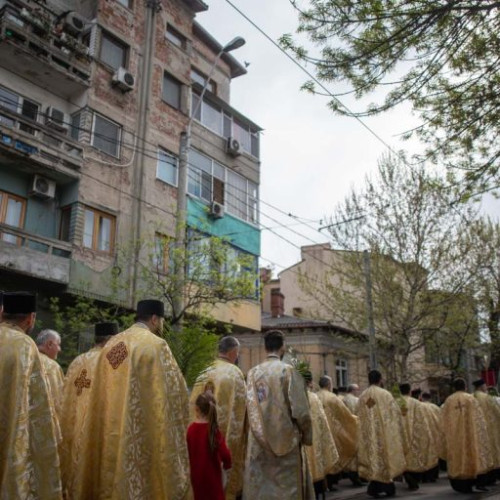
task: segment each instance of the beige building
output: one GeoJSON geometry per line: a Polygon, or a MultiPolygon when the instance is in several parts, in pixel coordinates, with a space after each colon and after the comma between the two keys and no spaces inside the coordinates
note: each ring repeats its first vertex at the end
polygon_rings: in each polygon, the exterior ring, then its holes
{"type": "Polygon", "coordinates": [[[334,387],[346,386],[351,383],[356,383],[363,387],[367,387],[368,359],[368,347],[366,335],[331,323],[320,319],[315,319],[297,305],[287,314],[289,309],[287,295],[289,291],[293,297],[293,291],[284,288],[282,279],[270,279],[270,271],[263,269],[261,273],[262,291],[262,333],[250,332],[238,335],[242,345],[240,356],[240,367],[245,372],[266,359],[262,335],[269,330],[278,329],[284,332],[289,353],[288,358],[293,357],[308,362],[313,375],[314,382],[317,383],[320,376],[325,375],[332,376],[334,387]]]}
{"type": "MultiPolygon", "coordinates": [[[[258,225],[258,188],[260,180],[260,127],[230,105],[231,80],[247,73],[244,67],[196,21],[209,6],[201,0],[46,0],[0,0],[0,276],[3,289],[36,289],[40,294],[42,307],[51,295],[83,294],[104,302],[111,300],[129,308],[148,291],[140,277],[145,266],[155,266],[159,273],[171,273],[168,252],[157,250],[162,242],[175,236],[180,140],[192,119],[188,174],[187,214],[189,230],[217,236],[231,235],[231,253],[251,256],[257,273],[257,259],[260,252],[260,231],[258,225]],[[120,285],[111,298],[110,282],[117,281],[120,285]]],[[[245,329],[260,330],[260,306],[255,297],[240,301],[239,307],[219,306],[214,312],[217,318],[245,329]]]]}

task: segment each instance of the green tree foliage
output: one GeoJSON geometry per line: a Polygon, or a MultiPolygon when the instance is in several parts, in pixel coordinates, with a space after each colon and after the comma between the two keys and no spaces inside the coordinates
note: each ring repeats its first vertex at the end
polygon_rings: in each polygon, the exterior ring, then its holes
{"type": "MultiPolygon", "coordinates": [[[[357,98],[364,98],[375,90],[382,98],[359,112],[349,112],[336,97],[330,103],[331,109],[340,114],[361,117],[379,114],[408,100],[421,118],[421,125],[406,134],[406,138],[417,134],[428,146],[426,157],[449,166],[450,176],[460,178],[462,196],[492,189],[499,186],[500,78],[500,2],[491,0],[322,0],[289,0],[299,12],[299,33],[305,33],[319,50],[312,52],[295,42],[291,35],[284,35],[280,41],[283,47],[294,52],[298,58],[315,66],[317,77],[322,82],[342,83],[342,93],[333,94],[337,97],[352,93],[357,98]],[[344,93],[346,83],[350,89],[344,93]]],[[[308,91],[320,92],[312,81],[303,85],[308,91]]]]}
{"type": "Polygon", "coordinates": [[[189,229],[185,250],[175,246],[173,238],[163,237],[156,240],[155,244],[145,243],[139,262],[143,284],[140,294],[161,298],[165,301],[168,307],[168,320],[171,325],[176,325],[186,316],[198,315],[202,317],[210,317],[214,306],[231,302],[236,303],[242,300],[257,299],[257,265],[254,256],[236,252],[226,239],[189,229]],[[175,310],[175,297],[179,290],[177,281],[178,277],[174,271],[176,265],[183,266],[186,271],[182,288],[184,297],[182,310],[175,310]]]}
{"type": "Polygon", "coordinates": [[[185,378],[187,385],[191,388],[200,374],[216,359],[220,330],[213,320],[206,318],[197,318],[184,321],[182,325],[182,332],[180,333],[169,325],[164,328],[164,337],[168,344],[185,378]]]}
{"type": "Polygon", "coordinates": [[[467,257],[467,262],[474,280],[474,288],[480,314],[479,318],[482,326],[487,333],[488,339],[491,345],[489,368],[494,370],[498,373],[500,369],[500,224],[489,219],[480,219],[470,225],[467,232],[463,236],[471,250],[467,257]]]}
{"type": "Polygon", "coordinates": [[[100,322],[114,321],[118,323],[120,331],[132,325],[134,314],[117,306],[103,303],[81,295],[67,296],[64,301],[57,297],[50,297],[50,311],[53,317],[53,327],[61,336],[62,351],[57,359],[65,370],[76,356],[92,347],[93,343],[94,324],[100,322]]]}
{"type": "Polygon", "coordinates": [[[381,160],[376,178],[366,178],[365,186],[354,189],[336,209],[330,220],[329,230],[335,249],[327,266],[321,266],[321,273],[317,275],[303,273],[300,285],[328,315],[327,319],[356,331],[367,331],[366,280],[363,251],[368,250],[370,258],[374,319],[378,344],[378,358],[390,381],[408,379],[416,381],[427,377],[413,370],[411,360],[420,357],[427,341],[443,324],[439,312],[454,302],[459,294],[463,294],[471,283],[471,274],[462,261],[471,247],[471,242],[465,242],[460,237],[476,214],[474,209],[466,205],[452,206],[452,192],[441,187],[440,179],[422,168],[409,170],[400,158],[386,157],[381,160]],[[429,301],[429,290],[442,290],[447,292],[432,297],[429,301]]]}

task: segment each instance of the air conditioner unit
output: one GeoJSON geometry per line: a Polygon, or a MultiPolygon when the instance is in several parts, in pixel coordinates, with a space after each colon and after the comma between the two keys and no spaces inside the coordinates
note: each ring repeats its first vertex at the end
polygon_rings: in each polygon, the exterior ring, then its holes
{"type": "Polygon", "coordinates": [[[135,85],[135,79],[133,75],[124,68],[120,67],[116,72],[113,77],[112,82],[113,86],[117,87],[124,92],[127,92],[133,90],[135,85]]]}
{"type": "Polygon", "coordinates": [[[230,136],[227,140],[226,148],[226,152],[232,156],[235,157],[240,155],[240,144],[238,140],[230,136]]]}
{"type": "Polygon", "coordinates": [[[67,132],[69,125],[69,117],[67,114],[60,110],[51,106],[46,109],[45,118],[45,124],[49,127],[53,128],[61,132],[67,132]]]}
{"type": "Polygon", "coordinates": [[[74,11],[70,11],[64,18],[64,30],[73,35],[73,36],[77,36],[81,34],[84,30],[87,23],[87,20],[74,11]]]}
{"type": "Polygon", "coordinates": [[[209,214],[212,218],[217,219],[224,217],[224,207],[221,203],[214,201],[213,201],[210,206],[209,214]]]}
{"type": "Polygon", "coordinates": [[[53,199],[55,196],[56,182],[38,175],[34,175],[32,185],[29,195],[39,197],[45,199],[53,199]]]}

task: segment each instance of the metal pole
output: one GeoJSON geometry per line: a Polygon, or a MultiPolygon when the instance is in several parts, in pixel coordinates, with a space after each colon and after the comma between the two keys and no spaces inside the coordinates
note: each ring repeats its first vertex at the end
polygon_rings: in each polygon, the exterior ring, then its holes
{"type": "Polygon", "coordinates": [[[377,369],[377,364],[375,330],[373,314],[372,291],[371,270],[370,255],[368,251],[364,249],[363,253],[365,281],[366,285],[366,303],[368,320],[369,336],[369,349],[370,369],[372,370],[377,369]]]}

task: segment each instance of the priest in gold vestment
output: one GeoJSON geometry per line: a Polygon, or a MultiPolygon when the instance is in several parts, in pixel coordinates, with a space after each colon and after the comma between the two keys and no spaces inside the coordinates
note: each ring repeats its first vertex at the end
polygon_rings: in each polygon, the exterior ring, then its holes
{"type": "Polygon", "coordinates": [[[400,409],[391,393],[380,387],[382,383],[382,374],[376,370],[371,370],[368,375],[370,386],[360,395],[357,412],[360,422],[360,437],[358,449],[359,475],[369,480],[368,491],[369,496],[377,497],[384,491],[389,497],[395,494],[394,478],[401,475],[406,469],[405,453],[406,449],[402,419],[400,409]]]}
{"type": "Polygon", "coordinates": [[[88,417],[90,393],[95,383],[95,373],[100,353],[108,340],[118,333],[118,324],[113,322],[97,323],[94,328],[95,338],[95,346],[88,351],[76,357],[68,368],[65,381],[61,406],[61,414],[60,423],[63,441],[60,448],[61,454],[61,474],[65,493],[68,498],[74,500],[81,498],[79,485],[74,479],[76,472],[80,469],[82,432],[85,428],[86,421],[88,417]]]}
{"type": "MultiPolygon", "coordinates": [[[[359,436],[359,420],[357,416],[353,415],[345,403],[347,395],[344,398],[344,402],[331,391],[332,385],[331,379],[327,376],[322,376],[319,381],[319,390],[317,395],[323,406],[328,422],[330,431],[339,455],[339,459],[335,468],[329,472],[335,474],[347,469],[349,464],[355,459],[357,451],[359,436]]],[[[361,485],[357,476],[357,472],[349,470],[349,476],[354,485],[361,485]]]]}
{"type": "Polygon", "coordinates": [[[433,423],[430,418],[431,416],[428,412],[424,404],[410,396],[411,391],[411,387],[409,383],[404,383],[399,386],[401,395],[400,402],[400,407],[407,443],[407,448],[406,459],[407,467],[404,476],[410,490],[417,490],[419,487],[418,483],[422,480],[423,473],[436,467],[439,461],[439,451],[438,447],[439,443],[434,442],[434,438],[431,429],[433,423]]]}
{"type": "Polygon", "coordinates": [[[10,499],[57,500],[62,498],[58,451],[53,420],[53,409],[50,403],[47,385],[43,375],[40,357],[35,343],[28,335],[34,327],[36,312],[36,298],[31,293],[4,293],[4,307],[3,316],[0,325],[0,499],[10,499]]]}
{"type": "Polygon", "coordinates": [[[495,473],[492,472],[491,479],[494,483],[494,479],[500,466],[500,407],[488,393],[486,383],[482,378],[473,382],[475,388],[474,395],[480,405],[486,420],[487,427],[493,462],[495,473]]]}
{"type": "Polygon", "coordinates": [[[316,496],[317,497],[325,493],[325,480],[327,475],[340,470],[339,455],[329,424],[323,405],[318,395],[313,392],[312,375],[309,370],[302,374],[306,382],[308,389],[308,395],[312,424],[312,445],[303,447],[305,448],[309,469],[311,474],[316,496]]]}
{"type": "MultiPolygon", "coordinates": [[[[445,453],[444,450],[444,438],[441,420],[441,411],[440,407],[433,403],[432,400],[431,394],[427,392],[423,392],[421,395],[421,401],[427,414],[427,418],[430,423],[429,427],[431,431],[434,444],[437,450],[438,456],[440,460],[444,460],[445,453]]],[[[438,465],[424,473],[423,478],[423,482],[435,482],[439,477],[440,464],[438,459],[438,465]]]]}
{"type": "Polygon", "coordinates": [[[445,439],[446,457],[449,477],[452,488],[458,492],[471,493],[473,486],[480,490],[485,490],[485,479],[487,474],[494,466],[490,448],[487,424],[479,403],[473,396],[465,392],[466,386],[465,381],[460,378],[454,381],[455,393],[448,397],[442,407],[442,425],[445,439]]]}
{"type": "Polygon", "coordinates": [[[264,337],[267,360],[250,370],[247,377],[247,409],[250,428],[245,468],[243,500],[308,500],[314,498],[314,494],[302,453],[302,445],[312,445],[312,428],[308,400],[304,380],[293,366],[283,363],[280,359],[284,352],[284,336],[282,332],[275,330],[268,331],[264,337]]]}
{"type": "Polygon", "coordinates": [[[45,372],[51,398],[58,418],[60,417],[62,396],[64,381],[64,373],[61,367],[56,360],[61,348],[61,337],[57,331],[49,329],[45,329],[40,332],[35,339],[40,355],[43,367],[45,372]]]}
{"type": "Polygon", "coordinates": [[[239,353],[239,341],[231,336],[226,336],[219,341],[218,358],[197,380],[193,388],[190,399],[190,421],[195,420],[194,403],[198,395],[207,390],[213,391],[216,400],[218,424],[221,432],[231,453],[232,467],[229,473],[225,490],[225,500],[233,500],[242,494],[244,465],[246,446],[246,386],[243,373],[236,365],[239,353]]]}
{"type": "Polygon", "coordinates": [[[157,336],[163,329],[164,306],[162,302],[155,300],[143,300],[138,303],[136,323],[107,342],[100,355],[95,372],[94,386],[90,396],[88,415],[82,439],[80,467],[73,480],[80,487],[80,497],[95,500],[109,500],[145,499],[178,500],[184,498],[190,483],[189,461],[186,440],[189,411],[189,402],[186,384],[181,372],[166,342],[157,336]]]}

